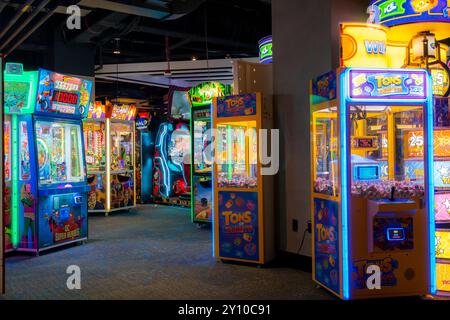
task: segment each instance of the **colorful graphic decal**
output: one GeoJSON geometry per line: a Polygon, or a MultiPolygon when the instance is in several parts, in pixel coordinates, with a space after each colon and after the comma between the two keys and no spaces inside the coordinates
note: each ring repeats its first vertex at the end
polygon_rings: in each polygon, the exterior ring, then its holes
{"type": "Polygon", "coordinates": [[[191,89],[188,94],[189,94],[191,102],[193,107],[202,106],[209,106],[212,102],[213,98],[219,98],[227,96],[232,94],[232,89],[231,85],[225,85],[221,83],[217,82],[205,82],[191,89]]]}
{"type": "Polygon", "coordinates": [[[313,99],[320,99],[315,103],[320,102],[320,100],[332,100],[336,99],[336,72],[330,72],[322,75],[317,78],[312,80],[312,93],[313,99]]]}
{"type": "Polygon", "coordinates": [[[262,64],[267,64],[272,63],[273,55],[273,50],[272,52],[273,47],[272,40],[272,36],[267,36],[259,41],[259,62],[262,64]]]}
{"type": "Polygon", "coordinates": [[[319,282],[331,290],[338,294],[340,293],[340,279],[339,256],[339,233],[338,228],[339,224],[338,217],[338,207],[337,202],[315,198],[314,201],[314,218],[315,226],[314,231],[315,247],[315,280],[319,282]]]}
{"type": "Polygon", "coordinates": [[[194,176],[193,180],[193,184],[194,200],[195,200],[194,207],[194,220],[199,221],[212,221],[212,182],[210,176],[194,176]]]}
{"type": "Polygon", "coordinates": [[[433,83],[433,94],[439,96],[447,96],[449,92],[450,87],[449,76],[450,78],[448,68],[445,68],[445,64],[444,63],[444,68],[442,65],[438,64],[439,65],[431,66],[430,68],[430,72],[432,77],[433,83]]]}
{"type": "Polygon", "coordinates": [[[20,206],[23,213],[23,228],[24,229],[20,230],[21,234],[19,245],[20,248],[34,249],[37,245],[37,238],[35,232],[35,224],[36,214],[35,199],[32,192],[30,184],[22,184],[20,192],[20,206]]]}
{"type": "Polygon", "coordinates": [[[435,187],[440,188],[445,188],[450,187],[450,162],[444,161],[435,161],[434,164],[434,181],[435,187]]]}
{"type": "Polygon", "coordinates": [[[391,218],[383,217],[375,217],[373,221],[373,246],[375,251],[410,250],[414,248],[414,244],[413,221],[412,217],[391,218]],[[391,234],[390,230],[400,230],[401,238],[390,238],[391,234]]]}
{"type": "Polygon", "coordinates": [[[429,22],[450,22],[450,12],[449,5],[447,0],[374,0],[370,7],[373,22],[382,24],[389,27],[408,23],[429,22]]]}
{"type": "Polygon", "coordinates": [[[13,249],[12,238],[11,214],[11,190],[10,186],[5,186],[4,191],[3,206],[4,206],[3,210],[4,216],[4,231],[5,251],[9,251],[13,249]]]}
{"type": "Polygon", "coordinates": [[[259,238],[258,196],[258,192],[241,192],[219,191],[218,197],[219,235],[219,256],[224,258],[239,259],[253,261],[259,261],[260,257],[259,252],[260,247],[259,238]]]}
{"type": "Polygon", "coordinates": [[[114,105],[112,109],[112,114],[111,118],[114,119],[132,121],[135,119],[136,112],[137,110],[135,106],[133,105],[129,105],[123,104],[121,105],[114,105]]]}
{"type": "Polygon", "coordinates": [[[86,117],[89,108],[92,86],[92,81],[64,75],[43,69],[40,69],[39,74],[38,93],[36,107],[36,112],[69,114],[80,117],[86,117]]]}
{"type": "Polygon", "coordinates": [[[91,189],[88,194],[88,210],[105,210],[106,208],[107,195],[106,190],[106,175],[101,173],[89,175],[88,176],[87,182],[91,189]]]}
{"type": "Polygon", "coordinates": [[[30,83],[26,82],[4,81],[4,106],[9,113],[20,113],[22,109],[27,107],[28,99],[29,99],[30,83]]]}
{"type": "Polygon", "coordinates": [[[448,193],[436,193],[435,196],[435,218],[436,222],[440,223],[445,222],[450,222],[450,194],[448,193]]]}
{"type": "Polygon", "coordinates": [[[48,197],[45,202],[39,204],[41,209],[44,214],[44,218],[47,218],[51,236],[50,240],[47,233],[40,233],[41,247],[44,247],[81,238],[86,236],[86,219],[87,219],[85,211],[81,209],[86,202],[85,195],[78,194],[79,202],[74,203],[74,194],[63,194],[65,195],[52,196],[48,197]],[[51,205],[51,212],[48,211],[49,205],[51,205]]]}
{"type": "Polygon", "coordinates": [[[371,275],[367,273],[367,267],[373,265],[379,266],[382,273],[381,278],[381,286],[397,286],[397,278],[394,271],[400,267],[398,261],[390,257],[387,257],[382,259],[366,260],[368,259],[357,260],[353,262],[352,279],[354,289],[367,289],[367,279],[371,275]]]}
{"type": "MultiPolygon", "coordinates": [[[[405,144],[407,147],[406,153],[406,157],[411,158],[418,157],[423,158],[424,154],[424,140],[423,131],[407,131],[405,137],[405,144]]],[[[447,157],[450,153],[450,130],[434,130],[434,139],[433,144],[435,157],[447,157]]]]}
{"type": "Polygon", "coordinates": [[[409,179],[410,180],[422,180],[424,177],[424,161],[419,161],[409,160],[404,162],[404,171],[405,177],[409,179]]]}
{"type": "Polygon", "coordinates": [[[89,106],[88,114],[88,118],[97,119],[102,119],[106,118],[106,107],[101,101],[97,101],[94,103],[90,103],[89,106]]]}
{"type": "Polygon", "coordinates": [[[381,97],[383,98],[396,99],[427,99],[426,84],[427,75],[425,71],[412,71],[408,70],[391,72],[383,72],[372,70],[350,70],[349,75],[349,97],[353,99],[377,99],[381,97]]]}
{"type": "Polygon", "coordinates": [[[125,173],[121,174],[111,174],[111,209],[116,209],[133,206],[134,204],[134,196],[133,173],[125,173]]]}
{"type": "Polygon", "coordinates": [[[436,258],[441,259],[450,259],[450,230],[437,230],[436,233],[435,241],[436,247],[436,258]]]}
{"type": "Polygon", "coordinates": [[[450,292],[450,263],[436,263],[436,276],[437,290],[443,291],[450,292]]]}
{"type": "Polygon", "coordinates": [[[221,118],[226,117],[249,116],[256,115],[257,109],[257,98],[256,94],[243,94],[241,95],[229,96],[222,98],[217,98],[217,117],[221,118]]]}

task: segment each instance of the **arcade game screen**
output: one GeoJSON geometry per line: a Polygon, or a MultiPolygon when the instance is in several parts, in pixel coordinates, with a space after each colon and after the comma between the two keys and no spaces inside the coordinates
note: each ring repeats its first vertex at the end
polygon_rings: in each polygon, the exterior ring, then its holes
{"type": "Polygon", "coordinates": [[[86,154],[86,164],[89,171],[101,171],[105,169],[106,163],[106,153],[105,126],[105,122],[86,121],[83,125],[84,129],[85,152],[86,154]]]}
{"type": "Polygon", "coordinates": [[[72,182],[82,182],[84,178],[84,171],[82,158],[81,131],[81,127],[70,123],[58,122],[50,122],[38,120],[35,125],[39,170],[39,184],[44,185],[55,183],[72,182]]]}
{"type": "Polygon", "coordinates": [[[171,163],[177,167],[174,171],[178,171],[182,173],[185,186],[174,186],[176,194],[185,193],[187,190],[184,188],[189,185],[190,159],[189,160],[190,152],[190,133],[188,127],[185,125],[180,125],[172,134],[169,142],[168,151],[168,156],[171,163]]]}
{"type": "Polygon", "coordinates": [[[255,121],[239,123],[235,122],[231,124],[221,124],[217,126],[218,134],[216,147],[217,149],[218,186],[223,187],[257,188],[257,142],[256,125],[255,121]]]}
{"type": "Polygon", "coordinates": [[[132,123],[127,123],[111,122],[111,128],[110,132],[111,136],[111,168],[113,171],[128,170],[133,170],[133,132],[132,123]]]}

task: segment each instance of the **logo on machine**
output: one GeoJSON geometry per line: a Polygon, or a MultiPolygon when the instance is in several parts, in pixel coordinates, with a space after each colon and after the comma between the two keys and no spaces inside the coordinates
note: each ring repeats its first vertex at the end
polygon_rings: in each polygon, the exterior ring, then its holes
{"type": "Polygon", "coordinates": [[[398,261],[390,257],[387,257],[383,259],[369,260],[367,259],[357,260],[353,262],[353,271],[354,287],[357,289],[377,289],[383,286],[397,286],[397,279],[394,272],[399,266],[398,261]]]}
{"type": "Polygon", "coordinates": [[[385,55],[386,53],[386,43],[383,41],[365,40],[364,43],[365,43],[365,47],[367,54],[380,55],[385,55]]]}

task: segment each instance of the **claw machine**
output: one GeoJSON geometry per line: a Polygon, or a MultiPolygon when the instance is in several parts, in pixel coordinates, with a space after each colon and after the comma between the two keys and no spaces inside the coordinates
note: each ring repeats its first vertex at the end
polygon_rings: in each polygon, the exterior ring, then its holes
{"type": "Polygon", "coordinates": [[[258,155],[261,148],[267,147],[261,140],[262,135],[260,129],[270,129],[272,124],[270,104],[262,104],[262,94],[256,93],[214,98],[213,103],[214,153],[213,179],[214,193],[214,224],[213,228],[214,250],[214,255],[217,259],[245,262],[259,264],[265,264],[274,257],[274,233],[272,191],[273,175],[263,175],[263,168],[258,155]]]}
{"type": "Polygon", "coordinates": [[[5,159],[7,164],[6,185],[8,192],[8,203],[7,216],[10,220],[9,227],[8,248],[20,251],[39,252],[55,247],[87,239],[88,232],[87,211],[87,191],[82,129],[82,119],[86,116],[90,99],[92,85],[91,81],[65,75],[42,69],[37,72],[25,72],[21,64],[8,63],[5,72],[5,112],[8,116],[5,126],[9,142],[5,159]]]}
{"type": "Polygon", "coordinates": [[[343,299],[421,295],[435,292],[435,237],[433,165],[433,99],[431,87],[431,77],[426,69],[382,69],[342,68],[312,80],[311,89],[311,148],[312,180],[311,191],[313,242],[313,278],[318,284],[343,299]],[[412,132],[421,133],[424,152],[415,154],[414,161],[423,168],[423,174],[411,175],[408,170],[412,150],[408,145],[412,132]],[[382,167],[387,165],[386,171],[382,172],[382,167]]]}
{"type": "Polygon", "coordinates": [[[108,102],[104,105],[100,100],[90,106],[87,119],[83,123],[87,168],[89,190],[88,207],[89,212],[99,212],[107,215],[111,212],[121,210],[128,210],[136,206],[135,187],[135,127],[134,120],[136,113],[135,105],[123,104],[112,104],[108,102]]]}
{"type": "Polygon", "coordinates": [[[191,167],[191,200],[192,222],[197,223],[212,223],[212,196],[212,158],[211,123],[211,107],[212,99],[216,97],[223,97],[232,93],[232,86],[216,82],[204,82],[193,88],[189,91],[189,95],[191,102],[191,167]]]}

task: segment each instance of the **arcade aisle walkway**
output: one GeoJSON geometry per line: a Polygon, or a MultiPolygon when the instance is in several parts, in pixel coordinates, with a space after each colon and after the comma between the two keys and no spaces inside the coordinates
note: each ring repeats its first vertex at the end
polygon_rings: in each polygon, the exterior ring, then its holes
{"type": "Polygon", "coordinates": [[[116,213],[108,217],[96,216],[90,218],[90,240],[85,244],[46,254],[39,257],[14,256],[7,260],[6,299],[329,299],[332,297],[321,289],[317,289],[310,279],[311,275],[302,271],[283,267],[261,268],[234,265],[217,262],[211,256],[210,230],[198,228],[190,223],[188,210],[157,206],[141,206],[136,210],[129,213],[116,213]],[[82,273],[82,290],[69,291],[66,286],[66,268],[70,265],[79,265],[82,273]]]}

